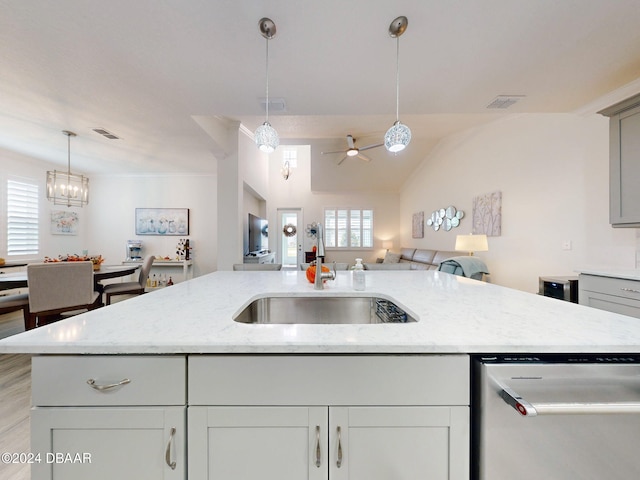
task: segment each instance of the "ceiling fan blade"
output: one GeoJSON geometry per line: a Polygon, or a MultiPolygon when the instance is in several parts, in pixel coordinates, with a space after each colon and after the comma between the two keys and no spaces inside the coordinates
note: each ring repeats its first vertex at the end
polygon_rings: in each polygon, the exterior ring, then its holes
{"type": "Polygon", "coordinates": [[[337,162],[337,165],[341,165],[341,163],[344,163],[342,162],[348,158],[348,157],[346,154],[341,160],[337,162]]]}
{"type": "Polygon", "coordinates": [[[353,136],[349,134],[348,136],[347,134],[347,141],[349,149],[354,149],[355,147],[355,142],[353,136]]]}
{"type": "Polygon", "coordinates": [[[360,153],[356,156],[359,158],[367,162],[369,162],[372,160],[369,157],[363,154],[360,153]]]}
{"type": "Polygon", "coordinates": [[[345,153],[344,149],[339,151],[322,152],[320,153],[323,154],[330,154],[341,153],[345,153]]]}
{"type": "Polygon", "coordinates": [[[374,144],[359,148],[360,151],[366,150],[379,147],[384,145],[384,143],[380,143],[378,144],[374,144]]]}

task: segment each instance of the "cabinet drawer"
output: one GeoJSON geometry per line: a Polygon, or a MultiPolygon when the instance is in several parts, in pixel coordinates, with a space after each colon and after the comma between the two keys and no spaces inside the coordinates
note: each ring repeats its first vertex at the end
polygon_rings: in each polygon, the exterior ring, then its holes
{"type": "Polygon", "coordinates": [[[581,304],[607,311],[637,318],[640,318],[640,301],[617,296],[602,294],[585,290],[580,290],[580,300],[581,304]]]}
{"type": "Polygon", "coordinates": [[[302,355],[205,355],[189,357],[189,405],[469,405],[469,358],[465,355],[359,355],[355,356],[335,355],[306,356],[302,355]]]}
{"type": "Polygon", "coordinates": [[[640,281],[591,275],[585,275],[583,274],[579,276],[579,290],[584,290],[589,291],[626,298],[633,299],[640,301],[640,281]]]}
{"type": "Polygon", "coordinates": [[[173,405],[184,405],[186,401],[186,361],[184,357],[176,356],[91,356],[37,356],[32,359],[32,402],[34,406],[104,406],[173,405]]]}

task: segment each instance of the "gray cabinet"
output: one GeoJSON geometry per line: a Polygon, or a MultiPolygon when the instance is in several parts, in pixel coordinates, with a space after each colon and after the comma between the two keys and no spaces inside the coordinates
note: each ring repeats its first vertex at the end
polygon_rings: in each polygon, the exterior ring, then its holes
{"type": "Polygon", "coordinates": [[[615,227],[640,227],[640,190],[637,184],[640,174],[640,94],[599,112],[604,115],[610,117],[610,223],[615,227]]]}
{"type": "Polygon", "coordinates": [[[189,357],[189,401],[188,414],[189,474],[195,478],[226,480],[246,478],[289,480],[386,480],[392,478],[407,480],[469,480],[469,360],[465,355],[347,356],[242,356],[213,355],[189,357]]]}
{"type": "Polygon", "coordinates": [[[580,274],[578,283],[579,287],[579,303],[585,305],[604,310],[634,317],[640,318],[640,281],[627,279],[600,276],[584,274],[580,274]]]}

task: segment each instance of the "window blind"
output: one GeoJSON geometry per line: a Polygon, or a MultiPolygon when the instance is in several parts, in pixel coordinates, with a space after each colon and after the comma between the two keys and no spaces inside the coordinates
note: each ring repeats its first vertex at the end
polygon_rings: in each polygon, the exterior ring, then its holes
{"type": "Polygon", "coordinates": [[[23,181],[7,180],[7,256],[30,255],[37,255],[39,251],[39,229],[38,184],[23,181]]]}
{"type": "Polygon", "coordinates": [[[325,219],[325,246],[336,248],[373,248],[373,210],[365,209],[329,208],[331,209],[325,209],[324,221],[325,219]]]}

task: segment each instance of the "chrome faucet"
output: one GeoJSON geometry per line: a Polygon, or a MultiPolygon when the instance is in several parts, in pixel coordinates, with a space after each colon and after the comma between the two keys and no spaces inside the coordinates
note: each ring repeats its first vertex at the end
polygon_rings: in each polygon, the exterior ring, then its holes
{"type": "Polygon", "coordinates": [[[335,280],[336,275],[335,262],[333,272],[322,272],[323,257],[325,256],[325,251],[323,235],[323,225],[318,223],[316,233],[317,239],[316,262],[316,268],[314,282],[314,289],[324,289],[324,280],[328,279],[331,280],[335,280]]]}

